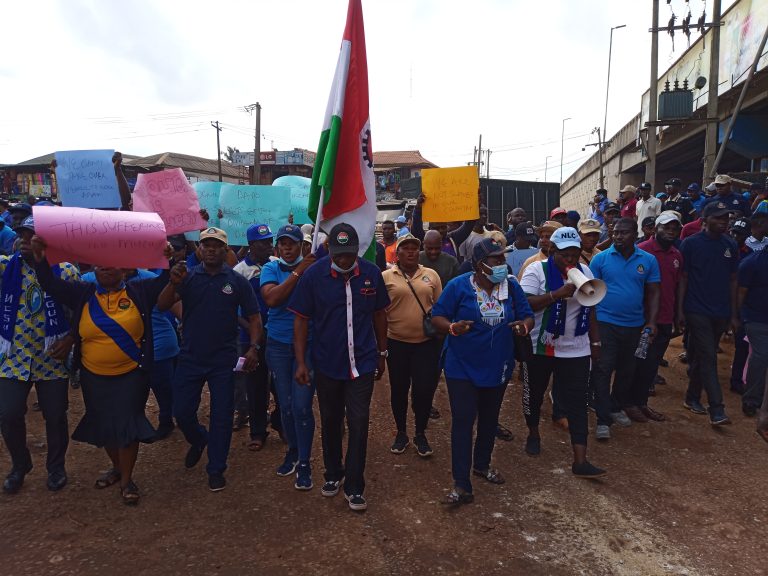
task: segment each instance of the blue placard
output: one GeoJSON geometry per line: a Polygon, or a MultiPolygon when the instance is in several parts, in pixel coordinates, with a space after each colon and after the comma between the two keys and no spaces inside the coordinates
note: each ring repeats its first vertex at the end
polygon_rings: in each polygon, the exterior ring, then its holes
{"type": "Polygon", "coordinates": [[[294,175],[285,175],[274,180],[273,186],[283,186],[291,188],[291,212],[293,215],[293,223],[299,225],[313,223],[308,214],[309,191],[311,182],[310,178],[294,175]]]}
{"type": "Polygon", "coordinates": [[[247,245],[246,234],[247,228],[253,223],[268,224],[273,231],[277,231],[280,227],[288,223],[288,217],[291,206],[290,188],[280,186],[224,184],[221,189],[219,205],[223,215],[220,221],[220,227],[227,232],[229,245],[242,246],[247,245]]]}
{"type": "Polygon", "coordinates": [[[60,151],[55,153],[56,163],[56,175],[59,197],[64,206],[88,208],[119,208],[121,204],[112,158],[115,150],[79,150],[77,151],[60,151]]]}

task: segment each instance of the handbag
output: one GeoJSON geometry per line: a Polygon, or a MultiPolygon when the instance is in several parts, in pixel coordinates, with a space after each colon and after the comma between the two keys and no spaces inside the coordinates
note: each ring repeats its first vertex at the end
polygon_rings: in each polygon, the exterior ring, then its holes
{"type": "Polygon", "coordinates": [[[400,269],[406,282],[418,304],[423,314],[422,326],[425,337],[431,339],[437,337],[437,332],[431,321],[432,317],[431,312],[427,312],[422,304],[408,278],[406,273],[400,269]]]}
{"type": "MultiPolygon", "coordinates": [[[[530,334],[523,335],[513,334],[514,352],[514,357],[517,362],[526,362],[533,358],[533,346],[530,334]]],[[[512,289],[510,289],[509,293],[512,299],[513,309],[516,309],[515,301],[512,289]]]]}

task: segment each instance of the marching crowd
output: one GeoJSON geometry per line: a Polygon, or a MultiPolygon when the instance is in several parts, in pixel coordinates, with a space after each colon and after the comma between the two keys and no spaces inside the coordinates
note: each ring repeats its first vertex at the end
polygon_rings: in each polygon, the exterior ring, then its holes
{"type": "MultiPolygon", "coordinates": [[[[317,395],[324,474],[320,494],[332,498],[342,490],[351,510],[366,510],[365,469],[371,403],[375,382],[388,372],[395,456],[412,444],[421,458],[434,454],[427,436],[430,418],[440,417],[432,401],[443,374],[451,409],[450,445],[453,485],[442,501],[448,507],[473,502],[473,477],[500,485],[506,478],[492,464],[494,441],[510,434],[499,421],[500,407],[516,366],[523,387],[522,411],[528,431],[524,451],[532,457],[541,454],[540,412],[551,381],[552,420],[569,433],[573,452],[572,473],[581,478],[600,478],[608,472],[587,460],[590,408],[596,413],[595,439],[609,442],[612,427],[666,419],[650,405],[669,340],[683,335],[689,382],[682,404],[717,427],[730,423],[716,372],[720,337],[731,331],[736,342],[730,387],[741,395],[745,417],[758,415],[757,432],[768,442],[768,297],[768,202],[760,185],[745,195],[734,193],[730,177],[720,174],[709,191],[669,179],[664,193],[652,195],[652,185],[624,186],[615,202],[599,189],[586,216],[556,207],[548,220],[534,225],[521,207],[508,212],[506,231],[488,222],[485,206],[476,221],[442,223],[422,221],[423,196],[409,217],[382,223],[375,264],[358,256],[362,241],[354,227],[343,223],[318,233],[322,241],[313,252],[313,226],[252,224],[247,231],[247,247],[229,246],[226,231],[213,227],[201,231],[199,245],[177,236],[167,238],[168,270],[130,270],[76,263],[49,265],[28,204],[0,205],[0,306],[0,429],[13,466],[2,487],[7,494],[19,492],[33,464],[26,442],[26,400],[34,383],[47,434],[47,487],[54,492],[68,484],[65,460],[70,435],[67,414],[70,380],[79,382],[86,409],[71,438],[104,449],[112,466],[95,480],[97,490],[119,485],[121,501],[134,506],[142,497],[133,475],[141,443],[163,440],[178,426],[188,444],[183,466],[193,469],[207,450],[208,489],[223,490],[233,430],[249,427],[248,450],[261,451],[272,427],[285,442],[285,458],[274,466],[277,475],[291,478],[297,491],[313,489],[312,452],[316,427],[313,398],[317,395]],[[210,394],[208,426],[197,420],[204,385],[210,394]],[[160,410],[154,427],[144,410],[151,389],[160,410]],[[592,287],[597,297],[583,298],[582,286],[592,287]]],[[[130,209],[130,195],[116,154],[115,169],[125,209],[130,209]]]]}

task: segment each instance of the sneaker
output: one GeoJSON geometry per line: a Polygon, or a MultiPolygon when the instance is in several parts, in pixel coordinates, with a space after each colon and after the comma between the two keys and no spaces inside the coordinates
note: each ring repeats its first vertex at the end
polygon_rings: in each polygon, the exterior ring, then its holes
{"type": "Polygon", "coordinates": [[[295,473],[299,461],[294,460],[292,455],[288,452],[285,457],[284,461],[277,470],[277,475],[283,477],[289,476],[295,473]]]}
{"type": "Polygon", "coordinates": [[[536,456],[540,455],[541,451],[541,441],[539,437],[533,437],[529,436],[526,440],[525,447],[525,451],[528,455],[532,456],[536,456]]]}
{"type": "Polygon", "coordinates": [[[198,446],[194,445],[190,446],[190,447],[185,457],[185,467],[189,469],[193,468],[199,461],[207,445],[207,441],[198,446]]]}
{"type": "Polygon", "coordinates": [[[428,457],[432,455],[433,451],[424,433],[418,434],[412,439],[416,448],[417,454],[422,457],[428,457]]]}
{"type": "Polygon", "coordinates": [[[365,511],[367,508],[367,503],[365,499],[362,495],[345,495],[348,502],[349,508],[354,511],[365,511]]]}
{"type": "Polygon", "coordinates": [[[625,412],[621,410],[617,412],[611,412],[610,415],[614,423],[618,424],[620,426],[624,427],[628,427],[632,425],[632,422],[625,412]]]}
{"type": "Polygon", "coordinates": [[[409,440],[407,435],[403,432],[397,432],[395,439],[390,449],[391,452],[395,454],[400,454],[404,453],[406,449],[409,444],[409,440]]]}
{"type": "Polygon", "coordinates": [[[216,492],[224,490],[226,486],[226,481],[225,477],[221,474],[210,474],[208,478],[208,484],[210,492],[216,492]]]}
{"type": "Polygon", "coordinates": [[[298,464],[296,475],[296,480],[294,485],[297,490],[307,491],[312,489],[313,485],[311,475],[311,466],[307,463],[298,464]]]}
{"type": "Polygon", "coordinates": [[[713,426],[719,426],[731,424],[732,422],[728,416],[727,416],[723,410],[717,412],[710,415],[710,424],[713,426]]]}
{"type": "Polygon", "coordinates": [[[581,478],[594,479],[603,477],[607,475],[607,471],[593,465],[587,461],[586,461],[581,464],[572,464],[572,472],[576,477],[581,478]]]}
{"type": "Polygon", "coordinates": [[[325,497],[332,497],[337,495],[340,488],[341,480],[334,481],[326,481],[323,485],[321,489],[321,495],[325,497]]]}
{"type": "Polygon", "coordinates": [[[701,415],[707,414],[707,411],[701,403],[697,400],[688,400],[686,399],[683,404],[684,407],[693,413],[701,415]]]}
{"type": "Polygon", "coordinates": [[[595,431],[595,436],[597,440],[608,440],[611,438],[610,427],[607,425],[597,425],[595,431]]]}
{"type": "Polygon", "coordinates": [[[678,357],[678,359],[681,363],[685,364],[689,363],[688,362],[687,352],[683,351],[678,357]]]}

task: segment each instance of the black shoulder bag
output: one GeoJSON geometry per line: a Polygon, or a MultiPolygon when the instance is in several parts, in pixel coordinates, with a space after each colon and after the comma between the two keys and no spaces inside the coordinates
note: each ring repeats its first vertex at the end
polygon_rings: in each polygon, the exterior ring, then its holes
{"type": "MultiPolygon", "coordinates": [[[[515,333],[513,336],[514,346],[514,356],[516,361],[521,362],[527,362],[533,357],[533,346],[530,334],[520,335],[515,333]]],[[[512,300],[513,310],[516,309],[515,303],[514,292],[511,286],[509,288],[509,294],[512,300]]]]}
{"type": "Polygon", "coordinates": [[[423,314],[422,326],[425,337],[430,338],[430,339],[436,337],[437,332],[431,321],[432,317],[431,312],[426,311],[414,289],[406,273],[401,269],[400,269],[406,282],[418,304],[423,314]]]}

